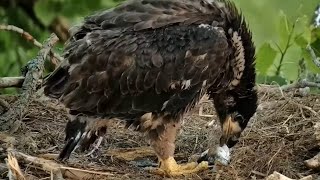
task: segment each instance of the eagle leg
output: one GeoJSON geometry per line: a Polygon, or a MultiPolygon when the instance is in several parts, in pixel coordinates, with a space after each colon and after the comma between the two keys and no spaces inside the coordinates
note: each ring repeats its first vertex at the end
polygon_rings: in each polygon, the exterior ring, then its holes
{"type": "Polygon", "coordinates": [[[156,174],[164,176],[164,175],[169,176],[176,176],[183,175],[192,174],[208,169],[208,163],[204,161],[199,164],[195,162],[184,164],[179,164],[175,161],[174,157],[175,143],[176,135],[181,126],[180,122],[171,121],[171,122],[159,126],[155,129],[149,131],[150,143],[157,155],[159,160],[159,168],[149,168],[150,172],[156,174]]]}

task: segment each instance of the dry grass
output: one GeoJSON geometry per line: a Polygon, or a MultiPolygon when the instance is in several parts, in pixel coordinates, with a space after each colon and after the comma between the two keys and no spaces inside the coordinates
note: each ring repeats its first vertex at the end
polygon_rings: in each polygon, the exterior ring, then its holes
{"type": "MultiPolygon", "coordinates": [[[[303,161],[314,156],[319,149],[313,135],[314,131],[313,126],[319,119],[320,109],[319,96],[313,95],[301,97],[294,93],[281,93],[277,88],[259,87],[259,107],[256,114],[243,134],[240,143],[232,150],[232,162],[230,166],[222,168],[218,173],[208,171],[188,177],[182,177],[178,179],[262,179],[266,176],[276,171],[292,178],[297,178],[312,174],[317,177],[316,173],[308,170],[304,166],[303,161]]],[[[114,174],[109,176],[89,176],[93,179],[163,179],[148,173],[141,168],[136,166],[130,161],[120,158],[115,154],[128,148],[144,147],[148,145],[142,134],[124,128],[122,123],[114,122],[109,129],[99,153],[92,157],[85,157],[83,153],[76,152],[65,166],[73,167],[92,171],[107,172],[114,174]]],[[[35,101],[31,104],[29,113],[24,117],[24,121],[27,125],[27,129],[14,135],[17,142],[15,149],[20,152],[34,156],[39,156],[45,154],[57,154],[64,144],[64,128],[67,118],[64,108],[53,103],[43,103],[35,101]]],[[[177,141],[176,155],[179,162],[187,162],[191,155],[200,153],[217,143],[220,131],[218,123],[213,127],[205,127],[212,118],[198,116],[197,109],[186,116],[184,128],[177,141]]],[[[32,179],[50,179],[50,175],[32,164],[19,162],[22,172],[32,179]]],[[[215,114],[212,105],[207,102],[201,102],[205,114],[215,114]]],[[[146,147],[145,156],[137,159],[148,158],[156,163],[156,157],[146,147]]],[[[6,152],[0,149],[2,153],[0,157],[3,164],[6,152]]]]}

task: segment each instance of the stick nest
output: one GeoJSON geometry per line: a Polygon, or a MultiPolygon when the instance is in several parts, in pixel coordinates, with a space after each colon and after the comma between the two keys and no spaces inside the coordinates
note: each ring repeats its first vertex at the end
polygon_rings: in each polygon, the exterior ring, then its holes
{"type": "MultiPolygon", "coordinates": [[[[320,110],[319,95],[301,96],[295,92],[283,93],[277,87],[259,86],[259,106],[256,114],[251,120],[247,128],[242,135],[240,142],[233,148],[232,153],[231,165],[214,172],[209,170],[200,174],[181,178],[179,179],[263,179],[275,171],[291,178],[299,178],[309,175],[317,177],[316,172],[310,171],[303,165],[304,160],[309,159],[318,153],[319,147],[314,135],[314,125],[319,119],[320,110]]],[[[115,121],[110,126],[98,153],[88,157],[84,156],[85,153],[74,152],[70,160],[65,164],[57,162],[65,166],[91,171],[108,172],[111,176],[103,175],[88,176],[87,179],[163,179],[147,172],[137,166],[137,162],[142,159],[148,159],[156,163],[157,158],[149,147],[143,135],[131,130],[125,129],[123,123],[115,121]],[[137,156],[132,157],[133,153],[137,156]]],[[[33,156],[47,158],[58,153],[62,149],[64,142],[64,127],[68,119],[65,109],[55,101],[45,101],[37,99],[32,101],[29,107],[29,111],[23,119],[27,129],[14,134],[14,150],[33,156]]],[[[176,159],[181,163],[190,161],[193,154],[199,154],[218,143],[220,135],[220,129],[218,121],[210,127],[206,126],[212,119],[217,119],[211,102],[204,100],[191,112],[185,118],[185,124],[176,144],[176,159]],[[211,118],[198,116],[198,110],[201,105],[204,114],[215,115],[211,118]]],[[[18,161],[23,174],[32,179],[50,178],[50,173],[46,172],[32,164],[18,161]]],[[[0,140],[1,162],[4,163],[7,156],[6,148],[7,140],[2,133],[0,140]]],[[[16,98],[1,97],[11,105],[16,98]]]]}

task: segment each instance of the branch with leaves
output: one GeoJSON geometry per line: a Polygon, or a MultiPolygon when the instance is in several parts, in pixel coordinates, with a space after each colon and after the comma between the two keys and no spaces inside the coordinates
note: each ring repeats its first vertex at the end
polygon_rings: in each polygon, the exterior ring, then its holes
{"type": "MultiPolygon", "coordinates": [[[[299,80],[291,84],[285,85],[281,87],[282,90],[287,91],[291,90],[292,89],[304,88],[309,87],[313,87],[320,88],[320,83],[312,82],[305,80],[307,79],[301,79],[303,80],[299,80]]],[[[316,56],[316,55],[313,49],[309,44],[306,48],[310,54],[312,58],[312,60],[316,66],[320,68],[320,58],[316,56]]]]}
{"type": "Polygon", "coordinates": [[[282,50],[280,46],[277,43],[276,45],[281,55],[279,64],[276,70],[276,76],[279,76],[280,74],[283,63],[285,56],[287,53],[287,52],[291,45],[291,41],[293,36],[296,24],[297,23],[293,23],[293,24],[289,33],[289,34],[286,44],[284,48],[284,50],[282,50]]]}
{"type": "Polygon", "coordinates": [[[36,91],[43,74],[45,60],[50,52],[54,44],[59,40],[55,34],[52,34],[48,40],[44,44],[42,48],[39,52],[36,58],[28,62],[26,66],[26,73],[25,78],[22,85],[22,92],[19,96],[19,98],[5,114],[0,117],[0,124],[2,130],[6,130],[10,129],[11,132],[15,132],[22,124],[20,120],[24,116],[28,109],[28,103],[33,95],[36,91]]]}
{"type": "MultiPolygon", "coordinates": [[[[35,39],[31,34],[25,31],[21,28],[17,27],[13,25],[8,25],[0,24],[0,30],[4,30],[9,31],[16,32],[20,34],[21,34],[22,37],[28,41],[33,43],[36,47],[42,48],[43,46],[40,42],[35,39]]],[[[50,59],[52,64],[55,65],[56,68],[58,65],[63,59],[60,55],[50,50],[50,54],[51,58],[50,59]]]]}
{"type": "MultiPolygon", "coordinates": [[[[24,39],[30,42],[36,46],[36,47],[43,48],[43,45],[37,40],[29,33],[25,31],[21,28],[11,25],[6,25],[0,24],[0,30],[3,30],[15,32],[19,33],[24,39]]],[[[0,88],[18,87],[21,88],[24,81],[25,77],[0,77],[0,88]]],[[[63,58],[58,54],[54,52],[50,49],[49,56],[50,54],[50,61],[56,68],[63,60],[63,58]]]]}

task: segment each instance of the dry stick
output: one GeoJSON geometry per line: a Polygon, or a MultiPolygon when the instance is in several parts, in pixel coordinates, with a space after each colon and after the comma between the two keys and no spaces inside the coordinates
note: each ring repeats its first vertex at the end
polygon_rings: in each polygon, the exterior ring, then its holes
{"type": "Polygon", "coordinates": [[[67,167],[59,164],[52,160],[48,160],[43,158],[31,156],[15,150],[11,148],[8,148],[8,152],[14,155],[18,160],[23,161],[29,163],[33,163],[33,164],[38,166],[39,167],[44,171],[52,173],[54,177],[54,179],[63,179],[63,176],[73,179],[82,179],[85,177],[92,177],[96,175],[111,176],[115,175],[114,174],[106,172],[100,172],[88,170],[79,169],[77,168],[67,167]]]}
{"type": "MultiPolygon", "coordinates": [[[[40,48],[41,48],[44,46],[38,41],[29,33],[20,28],[13,25],[8,25],[0,24],[0,30],[12,31],[21,34],[22,37],[28,41],[32,42],[34,45],[40,48]]],[[[55,58],[51,58],[51,62],[57,67],[57,66],[63,59],[59,54],[55,53],[54,52],[50,50],[50,56],[55,58]]]]}
{"type": "Polygon", "coordinates": [[[24,180],[26,179],[21,171],[18,161],[14,155],[10,152],[8,152],[8,158],[6,159],[6,163],[7,163],[9,179],[15,179],[24,180]]]}
{"type": "Polygon", "coordinates": [[[315,87],[320,88],[320,84],[319,83],[311,82],[310,82],[306,80],[300,80],[298,81],[297,81],[291,84],[281,86],[281,89],[284,91],[288,91],[292,89],[304,88],[309,87],[315,87]]]}
{"type": "MultiPolygon", "coordinates": [[[[6,100],[2,99],[0,99],[0,108],[1,106],[4,110],[8,110],[10,106],[10,105],[6,100]]],[[[0,113],[2,113],[1,111],[0,113]]]]}
{"type": "MultiPolygon", "coordinates": [[[[274,170],[273,174],[272,174],[265,178],[267,180],[294,180],[294,179],[289,178],[275,171],[274,170]]],[[[299,179],[300,180],[311,180],[314,178],[310,175],[299,179]]]]}
{"type": "Polygon", "coordinates": [[[13,104],[11,109],[4,114],[0,119],[0,124],[1,130],[7,130],[11,128],[11,133],[16,131],[21,125],[21,121],[20,121],[25,114],[28,110],[28,103],[31,97],[36,91],[40,78],[42,78],[44,67],[44,63],[46,58],[54,44],[58,41],[58,37],[53,33],[48,40],[44,43],[43,47],[39,52],[37,56],[34,60],[28,62],[27,67],[27,72],[22,87],[22,94],[19,95],[19,99],[13,104]]]}
{"type": "Polygon", "coordinates": [[[0,88],[16,87],[21,87],[23,83],[24,79],[24,77],[4,77],[0,78],[0,88]]]}

